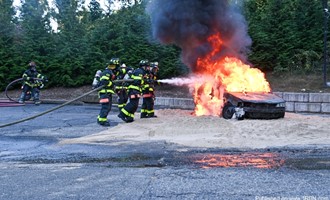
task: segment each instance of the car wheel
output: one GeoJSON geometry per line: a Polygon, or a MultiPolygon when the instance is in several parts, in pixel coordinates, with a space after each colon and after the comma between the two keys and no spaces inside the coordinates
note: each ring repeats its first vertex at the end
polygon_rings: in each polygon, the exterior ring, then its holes
{"type": "Polygon", "coordinates": [[[225,104],[222,111],[222,115],[224,119],[230,119],[232,118],[235,111],[235,108],[232,104],[228,103],[226,104],[225,104]]]}

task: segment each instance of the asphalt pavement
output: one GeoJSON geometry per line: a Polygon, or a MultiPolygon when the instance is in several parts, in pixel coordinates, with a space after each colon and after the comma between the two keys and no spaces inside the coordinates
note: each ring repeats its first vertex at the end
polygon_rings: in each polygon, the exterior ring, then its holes
{"type": "MultiPolygon", "coordinates": [[[[100,106],[95,104],[83,104],[81,105],[69,105],[31,120],[5,127],[0,129],[0,199],[12,200],[25,199],[155,199],[292,199],[309,199],[330,200],[330,148],[326,146],[290,147],[246,150],[238,149],[210,149],[188,148],[186,152],[179,151],[180,147],[165,141],[151,142],[143,142],[134,145],[74,144],[63,145],[58,143],[61,139],[87,136],[109,128],[97,125],[96,118],[99,112],[100,106]]],[[[0,107],[0,125],[29,117],[53,108],[58,105],[52,104],[42,104],[38,106],[31,104],[23,106],[0,107]]],[[[111,127],[123,123],[117,116],[118,110],[114,107],[109,116],[111,127]]]]}

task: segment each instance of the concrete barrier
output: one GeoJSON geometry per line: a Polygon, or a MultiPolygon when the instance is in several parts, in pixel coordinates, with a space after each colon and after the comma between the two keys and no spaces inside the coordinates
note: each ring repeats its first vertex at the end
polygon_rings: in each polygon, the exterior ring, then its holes
{"type": "Polygon", "coordinates": [[[286,102],[286,110],[289,112],[301,112],[322,113],[330,113],[330,93],[297,93],[287,92],[284,92],[280,93],[274,93],[282,97],[286,102]]]}
{"type": "MultiPolygon", "coordinates": [[[[330,114],[330,93],[304,93],[282,92],[273,92],[282,98],[286,101],[286,112],[300,112],[321,113],[325,113],[330,114]]],[[[167,108],[194,109],[195,106],[192,98],[182,98],[160,97],[156,97],[155,105],[159,106],[163,106],[167,108]]],[[[80,100],[86,103],[98,103],[98,98],[97,94],[91,94],[80,100]]],[[[113,102],[116,103],[117,101],[117,96],[113,94],[113,102]]],[[[140,99],[140,105],[142,102],[140,99]]]]}

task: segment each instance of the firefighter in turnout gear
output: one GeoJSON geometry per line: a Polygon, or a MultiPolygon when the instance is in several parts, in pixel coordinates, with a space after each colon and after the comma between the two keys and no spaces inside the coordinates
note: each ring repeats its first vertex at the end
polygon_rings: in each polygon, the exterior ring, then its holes
{"type": "Polygon", "coordinates": [[[127,122],[133,122],[134,120],[134,114],[136,111],[138,107],[139,101],[141,94],[142,90],[141,88],[144,83],[144,79],[147,71],[149,67],[149,61],[147,60],[141,60],[139,64],[139,68],[135,69],[132,74],[130,78],[134,80],[129,84],[128,88],[128,92],[129,100],[128,104],[122,108],[118,116],[120,118],[124,121],[127,122]]]}
{"type": "Polygon", "coordinates": [[[142,94],[143,98],[143,102],[141,108],[141,118],[146,118],[157,117],[155,114],[154,110],[155,90],[155,84],[157,84],[157,73],[159,69],[158,66],[158,62],[153,62],[149,64],[151,68],[147,73],[147,78],[145,82],[147,82],[143,85],[142,94]]]}
{"type": "MultiPolygon", "coordinates": [[[[126,104],[126,103],[128,100],[127,86],[128,86],[126,82],[120,82],[115,84],[115,92],[118,96],[118,104],[119,112],[126,104]]],[[[128,69],[124,63],[121,65],[116,67],[113,71],[116,78],[114,79],[119,80],[123,80],[125,76],[128,72],[128,69]]],[[[118,62],[119,64],[119,59],[118,62]]]]}
{"type": "Polygon", "coordinates": [[[99,87],[103,85],[105,86],[98,92],[99,96],[99,101],[101,105],[101,109],[99,114],[97,118],[97,123],[103,126],[110,126],[110,124],[108,120],[107,119],[108,114],[111,110],[112,104],[112,94],[114,94],[114,86],[112,81],[116,78],[112,70],[114,70],[117,66],[118,65],[115,59],[111,59],[109,63],[107,65],[106,69],[101,73],[98,87],[99,87]]]}
{"type": "Polygon", "coordinates": [[[19,99],[19,103],[24,103],[27,97],[28,96],[26,96],[28,92],[31,92],[35,105],[39,105],[41,103],[39,99],[40,95],[40,88],[44,87],[43,86],[43,81],[46,81],[47,79],[37,71],[36,67],[37,67],[35,62],[31,61],[28,66],[28,69],[23,73],[22,77],[24,82],[22,88],[22,92],[19,99]]]}

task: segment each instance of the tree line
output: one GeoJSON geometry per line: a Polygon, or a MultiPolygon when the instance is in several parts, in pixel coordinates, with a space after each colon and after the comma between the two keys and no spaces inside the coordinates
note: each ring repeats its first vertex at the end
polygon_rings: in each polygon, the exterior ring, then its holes
{"type": "MultiPolygon", "coordinates": [[[[20,77],[22,73],[27,67],[28,62],[32,60],[38,64],[38,70],[49,78],[49,86],[61,86],[72,87],[90,84],[96,70],[105,68],[107,61],[114,57],[118,57],[128,66],[137,67],[140,59],[147,59],[160,62],[160,78],[167,78],[185,75],[189,70],[180,60],[180,49],[175,46],[160,44],[152,38],[150,20],[145,11],[147,0],[121,0],[122,8],[118,10],[112,9],[113,0],[107,0],[110,6],[106,9],[101,8],[97,0],[91,0],[86,9],[84,5],[84,0],[54,0],[55,7],[48,5],[48,1],[32,0],[24,0],[17,15],[12,0],[0,0],[0,88],[4,89],[8,83],[20,77]],[[53,29],[51,21],[56,21],[57,30],[53,29]]],[[[285,72],[299,71],[303,73],[316,72],[322,70],[323,48],[323,20],[324,14],[321,0],[241,0],[235,2],[240,6],[248,22],[249,32],[253,42],[249,56],[249,60],[254,66],[266,71],[285,72]]]]}

